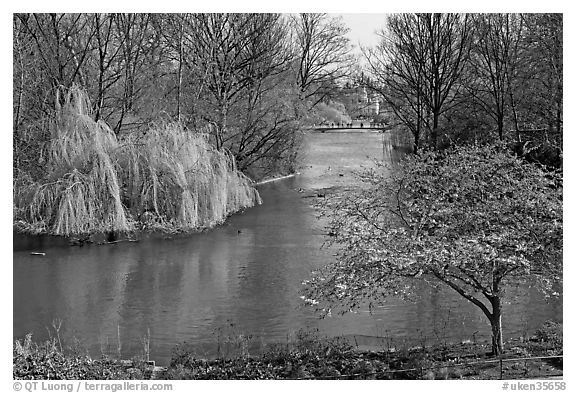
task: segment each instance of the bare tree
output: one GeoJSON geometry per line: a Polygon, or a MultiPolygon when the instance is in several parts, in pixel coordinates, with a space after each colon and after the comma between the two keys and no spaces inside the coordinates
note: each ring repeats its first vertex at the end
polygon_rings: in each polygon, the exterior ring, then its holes
{"type": "Polygon", "coordinates": [[[91,50],[90,42],[93,32],[89,27],[87,18],[81,14],[15,14],[13,19],[14,27],[14,160],[16,172],[22,167],[26,172],[36,174],[44,171],[42,153],[45,143],[51,137],[44,121],[53,111],[56,88],[60,86],[70,87],[73,83],[83,84],[87,83],[85,69],[91,50]]]}
{"type": "Polygon", "coordinates": [[[298,72],[297,83],[304,99],[317,95],[321,95],[314,100],[313,104],[320,102],[330,92],[321,90],[327,85],[337,81],[348,74],[353,60],[350,51],[349,39],[345,35],[349,30],[340,18],[334,18],[324,14],[305,13],[291,18],[295,36],[295,49],[298,63],[297,68],[298,72]]]}
{"type": "Polygon", "coordinates": [[[459,82],[467,61],[470,48],[470,35],[469,16],[456,14],[439,14],[417,14],[418,20],[424,27],[425,38],[428,48],[428,57],[424,67],[424,73],[426,80],[426,92],[424,99],[432,115],[431,139],[434,147],[438,147],[439,120],[441,115],[458,103],[457,98],[461,86],[459,82]]]}
{"type": "Polygon", "coordinates": [[[13,102],[14,106],[13,111],[13,128],[14,134],[18,134],[18,128],[20,124],[21,114],[23,111],[23,104],[24,86],[26,82],[25,76],[24,53],[24,48],[21,37],[22,25],[21,20],[14,16],[13,25],[13,35],[14,39],[13,46],[13,61],[14,71],[13,73],[14,77],[13,84],[13,102]]]}
{"type": "Polygon", "coordinates": [[[514,70],[518,68],[519,56],[516,48],[521,36],[522,24],[519,16],[512,14],[485,14],[474,16],[475,38],[471,60],[475,77],[471,85],[471,91],[474,97],[496,123],[499,140],[504,140],[504,128],[509,106],[515,108],[514,92],[511,88],[514,70]]]}
{"type": "Polygon", "coordinates": [[[381,32],[382,41],[376,49],[366,51],[370,72],[378,84],[371,87],[382,95],[398,119],[411,130],[414,137],[414,148],[418,150],[424,125],[430,130],[431,146],[437,147],[441,115],[458,105],[462,85],[461,80],[468,58],[470,47],[470,39],[469,16],[456,14],[402,14],[389,16],[387,31],[381,32]]]}
{"type": "Polygon", "coordinates": [[[88,26],[88,19],[82,14],[19,14],[17,17],[35,42],[35,47],[44,68],[52,80],[52,86],[71,86],[72,83],[77,82],[84,85],[86,82],[83,77],[82,70],[90,50],[90,43],[93,32],[88,26]]]}
{"type": "Polygon", "coordinates": [[[188,17],[185,33],[185,45],[187,56],[181,60],[195,70],[201,77],[214,102],[215,110],[218,115],[214,122],[216,126],[214,130],[215,144],[219,149],[223,147],[228,131],[228,118],[231,107],[238,101],[245,90],[254,84],[254,81],[278,72],[287,66],[288,60],[287,56],[279,56],[279,47],[275,44],[271,47],[255,46],[254,43],[265,41],[275,31],[281,15],[269,14],[193,14],[188,17]]]}
{"type": "Polygon", "coordinates": [[[387,21],[387,29],[380,31],[381,42],[374,48],[363,50],[368,63],[368,72],[371,78],[366,80],[369,88],[383,97],[387,104],[401,123],[409,129],[413,137],[413,151],[418,152],[423,132],[427,123],[425,99],[425,85],[426,81],[424,73],[429,50],[425,37],[424,27],[418,20],[417,16],[413,14],[390,15],[387,21]]]}
{"type": "Polygon", "coordinates": [[[154,29],[152,29],[152,16],[149,14],[117,14],[114,19],[116,29],[117,39],[121,47],[121,67],[123,71],[123,89],[120,97],[116,97],[120,104],[121,111],[114,127],[115,131],[118,133],[123,125],[126,115],[135,110],[135,104],[146,92],[145,88],[149,85],[151,76],[150,72],[157,65],[153,58],[155,48],[159,44],[158,39],[154,34],[154,29]]]}
{"type": "Polygon", "coordinates": [[[525,42],[527,53],[525,57],[526,65],[523,71],[525,77],[523,83],[529,94],[530,105],[528,114],[532,114],[532,120],[528,126],[538,129],[545,125],[544,139],[549,143],[553,142],[558,149],[562,150],[563,112],[563,42],[562,38],[563,24],[562,14],[521,14],[526,27],[525,42]]]}
{"type": "Polygon", "coordinates": [[[122,76],[121,67],[119,67],[119,55],[122,47],[121,43],[115,40],[115,33],[114,28],[116,15],[112,14],[93,14],[91,17],[95,32],[96,60],[97,77],[96,78],[96,99],[94,103],[95,116],[95,120],[99,120],[102,115],[102,111],[105,106],[105,99],[108,94],[108,90],[118,82],[122,76]]]}
{"type": "MultiPolygon", "coordinates": [[[[244,72],[247,77],[247,81],[244,91],[239,94],[239,100],[237,122],[234,132],[230,132],[224,142],[236,155],[240,168],[244,170],[263,160],[272,159],[274,154],[281,158],[285,149],[290,150],[298,116],[293,107],[295,96],[289,79],[290,73],[291,53],[287,51],[288,27],[278,15],[273,18],[276,22],[267,28],[265,34],[256,34],[245,48],[245,57],[250,60],[244,72]]],[[[259,24],[262,20],[254,19],[253,24],[259,24]]]]}

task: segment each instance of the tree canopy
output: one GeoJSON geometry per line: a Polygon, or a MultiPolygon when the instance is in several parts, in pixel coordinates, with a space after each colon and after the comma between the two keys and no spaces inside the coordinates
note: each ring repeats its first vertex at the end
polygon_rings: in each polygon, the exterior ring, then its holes
{"type": "Polygon", "coordinates": [[[531,157],[542,162],[547,161],[559,168],[562,154],[563,112],[562,97],[563,88],[562,41],[563,18],[561,14],[435,14],[392,14],[387,17],[386,26],[379,32],[380,40],[377,46],[363,50],[367,61],[365,82],[370,89],[380,95],[385,104],[383,108],[396,120],[398,126],[412,134],[414,151],[426,146],[441,149],[450,144],[482,141],[505,140],[531,145],[538,149],[531,157]]]}
{"type": "Polygon", "coordinates": [[[508,285],[522,285],[528,278],[548,294],[554,294],[554,284],[562,281],[562,179],[560,175],[529,163],[511,154],[502,146],[474,146],[454,148],[441,153],[431,151],[408,157],[394,177],[375,169],[362,175],[368,186],[361,191],[336,195],[329,199],[324,207],[325,214],[329,216],[332,241],[340,245],[336,260],[318,271],[305,284],[307,301],[325,309],[340,308],[344,311],[369,303],[376,303],[390,296],[409,296],[417,280],[424,280],[434,285],[446,285],[481,309],[490,321],[493,329],[495,354],[502,351],[501,323],[502,301],[508,285]]]}
{"type": "Polygon", "coordinates": [[[62,87],[69,89],[75,84],[88,93],[95,120],[104,120],[121,139],[133,132],[142,131],[160,122],[177,121],[187,129],[209,134],[211,143],[219,149],[232,152],[242,171],[255,178],[293,171],[307,111],[330,94],[339,80],[348,73],[350,64],[348,31],[341,20],[325,14],[304,14],[295,16],[263,13],[107,14],[13,14],[13,81],[14,172],[17,177],[25,173],[39,179],[46,173],[40,162],[50,141],[45,120],[53,115],[56,91],[62,87]]]}

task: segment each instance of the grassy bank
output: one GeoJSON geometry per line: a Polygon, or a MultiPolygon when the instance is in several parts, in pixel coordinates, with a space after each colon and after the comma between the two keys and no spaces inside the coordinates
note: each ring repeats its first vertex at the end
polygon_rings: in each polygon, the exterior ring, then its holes
{"type": "Polygon", "coordinates": [[[95,121],[90,114],[91,105],[84,91],[74,87],[66,92],[59,92],[54,116],[47,121],[51,136],[50,145],[45,148],[44,173],[36,179],[25,173],[19,174],[14,181],[14,217],[15,229],[21,232],[67,236],[98,233],[119,233],[137,230],[191,230],[211,227],[224,221],[228,215],[260,202],[260,198],[250,179],[237,170],[234,159],[230,153],[212,148],[206,135],[185,129],[180,124],[165,124],[118,137],[102,120],[95,121]]]}
{"type": "Polygon", "coordinates": [[[559,355],[562,351],[561,340],[553,339],[545,334],[539,333],[530,340],[522,342],[516,340],[508,342],[501,371],[499,359],[488,356],[491,347],[487,344],[466,343],[417,347],[397,348],[393,350],[369,351],[359,351],[347,341],[341,338],[321,339],[317,334],[300,332],[295,343],[270,345],[260,356],[241,356],[211,360],[199,359],[184,349],[176,350],[170,365],[163,378],[180,380],[185,379],[362,379],[499,379],[501,372],[504,379],[516,379],[539,378],[562,374],[562,358],[528,359],[528,358],[559,355]]]}
{"type": "MultiPolygon", "coordinates": [[[[562,375],[562,358],[552,357],[562,354],[562,325],[548,322],[529,339],[508,341],[502,362],[486,354],[490,351],[489,345],[468,342],[419,347],[398,348],[379,351],[360,351],[342,338],[322,339],[317,332],[298,332],[295,342],[267,345],[264,351],[257,356],[251,356],[246,349],[246,336],[239,336],[235,342],[238,350],[235,355],[208,360],[199,358],[187,347],[181,346],[175,349],[170,365],[164,372],[154,377],[161,379],[175,380],[192,379],[453,379],[499,379],[501,375],[505,379],[534,379],[562,375]],[[547,357],[543,359],[530,359],[536,357],[547,357]]],[[[143,360],[137,359],[129,363],[107,358],[92,360],[77,349],[61,350],[55,340],[37,346],[28,339],[23,342],[16,342],[14,346],[13,367],[13,378],[56,379],[147,379],[152,377],[151,369],[143,360]]]]}
{"type": "Polygon", "coordinates": [[[152,374],[144,359],[136,359],[128,368],[124,362],[106,357],[98,359],[92,359],[80,345],[76,344],[63,350],[59,340],[54,339],[41,343],[34,343],[29,334],[24,340],[15,342],[13,349],[13,379],[53,379],[57,380],[64,379],[93,380],[149,379],[152,374]]]}

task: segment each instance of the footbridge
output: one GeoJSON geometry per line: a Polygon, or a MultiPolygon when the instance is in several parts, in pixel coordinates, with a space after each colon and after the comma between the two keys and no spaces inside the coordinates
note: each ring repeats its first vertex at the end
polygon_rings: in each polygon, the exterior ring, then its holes
{"type": "Polygon", "coordinates": [[[365,124],[362,123],[350,125],[346,124],[328,125],[324,125],[314,126],[310,127],[311,130],[321,132],[323,133],[329,131],[377,131],[384,132],[389,130],[393,127],[383,124],[375,124],[367,123],[365,124]]]}

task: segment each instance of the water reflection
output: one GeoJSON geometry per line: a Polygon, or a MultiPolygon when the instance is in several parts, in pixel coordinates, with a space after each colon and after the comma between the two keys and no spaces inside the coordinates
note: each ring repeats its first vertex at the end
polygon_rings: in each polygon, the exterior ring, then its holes
{"type": "MultiPolygon", "coordinates": [[[[233,323],[235,331],[260,336],[264,342],[285,341],[287,336],[304,327],[318,327],[324,335],[357,335],[360,342],[371,343],[363,336],[418,337],[436,337],[469,338],[474,331],[488,335],[489,327],[480,311],[450,291],[421,287],[421,300],[413,304],[392,300],[370,312],[362,309],[356,313],[319,320],[310,310],[300,308],[299,287],[310,271],[333,258],[334,250],[323,248],[322,222],[317,221],[312,206],[296,191],[310,180],[304,176],[277,183],[270,183],[259,188],[265,204],[232,217],[225,225],[211,231],[173,240],[151,239],[137,243],[120,243],[116,245],[75,248],[44,246],[45,257],[31,256],[28,251],[14,251],[14,313],[13,324],[14,338],[21,338],[30,331],[39,340],[46,338],[53,319],[61,318],[63,322],[61,334],[70,342],[72,337],[80,338],[94,356],[104,351],[116,356],[120,340],[121,357],[142,353],[142,339],[149,329],[151,336],[151,358],[166,365],[174,345],[186,341],[205,349],[205,355],[214,354],[215,332],[233,323]]],[[[504,326],[506,335],[518,335],[536,328],[547,318],[562,319],[562,300],[548,303],[533,289],[520,288],[511,293],[511,303],[505,305],[504,326]]],[[[381,154],[392,162],[398,159],[400,153],[385,143],[381,154]]]]}

